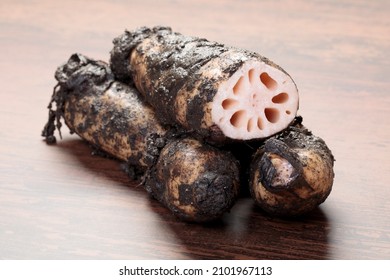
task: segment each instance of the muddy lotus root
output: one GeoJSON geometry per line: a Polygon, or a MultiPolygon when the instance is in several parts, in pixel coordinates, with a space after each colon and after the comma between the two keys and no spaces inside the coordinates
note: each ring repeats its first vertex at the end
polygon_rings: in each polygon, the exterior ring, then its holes
{"type": "Polygon", "coordinates": [[[207,139],[215,143],[223,142],[227,139],[244,140],[266,138],[283,130],[291,123],[297,113],[299,100],[297,87],[289,74],[279,66],[259,54],[199,38],[187,36],[174,32],[169,27],[162,27],[148,28],[144,27],[131,31],[127,31],[115,39],[110,61],[111,67],[115,75],[118,79],[128,83],[134,83],[146,100],[155,110],[157,115],[163,123],[178,124],[187,129],[196,131],[207,139]]]}
{"type": "Polygon", "coordinates": [[[178,134],[161,125],[155,115],[153,110],[140,99],[137,90],[122,83],[114,80],[114,76],[106,63],[94,60],[80,54],[73,54],[68,61],[57,69],[55,76],[58,82],[53,94],[49,107],[49,120],[44,129],[42,134],[50,144],[54,142],[54,131],[60,128],[60,120],[64,119],[69,129],[77,134],[97,149],[124,162],[144,176],[142,181],[146,190],[181,219],[193,222],[206,222],[219,218],[232,207],[238,196],[239,190],[239,179],[238,162],[229,152],[220,150],[184,134],[178,134]]]}
{"type": "Polygon", "coordinates": [[[334,178],[334,157],[324,140],[314,134],[301,124],[301,119],[297,118],[298,121],[279,134],[267,139],[263,145],[257,150],[252,161],[250,169],[250,191],[256,203],[264,210],[272,215],[281,216],[298,216],[309,212],[325,201],[331,192],[334,178]]]}

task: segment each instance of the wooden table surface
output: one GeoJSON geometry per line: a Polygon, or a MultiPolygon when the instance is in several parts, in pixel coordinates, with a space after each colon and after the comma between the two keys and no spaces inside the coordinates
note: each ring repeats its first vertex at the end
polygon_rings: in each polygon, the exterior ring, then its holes
{"type": "Polygon", "coordinates": [[[114,1],[96,0],[92,1],[2,0],[0,4],[0,71],[0,258],[5,259],[390,259],[390,253],[390,51],[390,0],[307,1],[303,0],[259,1],[210,1],[206,0],[180,1],[122,0],[114,1]],[[47,146],[39,136],[47,117],[47,106],[55,83],[54,74],[56,67],[67,60],[72,53],[79,52],[97,59],[108,60],[113,39],[124,31],[144,26],[166,25],[183,34],[197,36],[258,52],[284,67],[297,83],[300,93],[300,112],[306,125],[317,135],[324,139],[335,155],[335,179],[331,195],[318,209],[306,217],[294,220],[272,218],[258,209],[249,197],[242,197],[221,221],[208,225],[181,223],[126,176],[118,161],[91,155],[91,147],[63,128],[63,139],[54,146],[47,146]]]}

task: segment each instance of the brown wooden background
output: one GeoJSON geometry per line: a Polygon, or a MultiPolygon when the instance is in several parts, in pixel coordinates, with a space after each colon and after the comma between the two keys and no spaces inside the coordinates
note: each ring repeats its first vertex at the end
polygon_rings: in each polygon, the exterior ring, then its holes
{"type": "Polygon", "coordinates": [[[203,0],[181,1],[118,1],[93,0],[41,1],[1,0],[0,8],[0,258],[5,259],[390,259],[390,251],[390,2],[385,0],[307,1],[302,0],[258,1],[213,1],[203,0]],[[336,157],[334,189],[326,202],[309,216],[298,220],[283,220],[269,217],[254,206],[250,198],[242,198],[220,222],[210,225],[185,224],[179,221],[126,177],[118,162],[91,155],[90,147],[63,128],[64,139],[55,146],[46,146],[39,135],[48,116],[46,108],[55,82],[53,75],[56,68],[76,51],[97,59],[108,60],[113,38],[127,30],[141,26],[169,25],[176,31],[259,52],[282,66],[292,75],[300,91],[300,111],[306,125],[326,141],[336,157]]]}

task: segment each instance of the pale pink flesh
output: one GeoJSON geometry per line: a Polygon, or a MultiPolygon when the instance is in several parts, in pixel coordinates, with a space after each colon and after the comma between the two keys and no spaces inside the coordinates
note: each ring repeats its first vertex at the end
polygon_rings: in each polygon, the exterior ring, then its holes
{"type": "Polygon", "coordinates": [[[246,140],[258,138],[265,138],[279,132],[287,127],[295,117],[298,109],[298,103],[299,99],[297,89],[294,83],[290,77],[282,71],[263,62],[255,61],[247,61],[232,77],[222,84],[214,98],[212,108],[212,120],[222,131],[228,138],[246,140]]]}

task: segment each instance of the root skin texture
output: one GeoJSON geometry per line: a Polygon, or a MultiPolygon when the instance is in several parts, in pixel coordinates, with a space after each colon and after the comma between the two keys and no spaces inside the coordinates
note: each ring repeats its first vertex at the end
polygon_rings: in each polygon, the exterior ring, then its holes
{"type": "Polygon", "coordinates": [[[180,134],[175,130],[162,126],[156,117],[153,110],[141,100],[138,93],[134,88],[114,80],[114,76],[106,63],[90,59],[80,54],[73,54],[67,62],[58,68],[55,75],[58,82],[53,94],[49,107],[49,120],[42,133],[48,143],[55,143],[54,131],[60,128],[62,118],[70,129],[96,148],[113,157],[127,163],[129,167],[136,169],[136,173],[143,175],[143,185],[150,194],[165,205],[178,217],[187,221],[196,222],[204,222],[214,220],[220,217],[232,207],[238,195],[239,185],[238,162],[229,152],[216,149],[185,134],[180,134]]]}
{"type": "Polygon", "coordinates": [[[264,145],[256,152],[251,165],[250,191],[257,204],[264,210],[270,214],[276,216],[292,217],[302,215],[311,211],[324,201],[329,195],[331,191],[333,183],[334,175],[333,167],[334,163],[334,158],[330,150],[322,139],[314,135],[306,128],[300,124],[296,124],[291,126],[285,131],[265,141],[264,145]]]}
{"type": "Polygon", "coordinates": [[[114,47],[111,52],[111,66],[116,77],[126,82],[133,82],[164,123],[183,126],[186,130],[194,130],[208,140],[215,143],[223,143],[230,139],[239,140],[264,139],[283,130],[293,121],[298,109],[298,91],[294,82],[288,74],[279,66],[259,54],[209,41],[201,38],[185,36],[174,32],[168,27],[156,27],[152,29],[144,27],[131,32],[127,31],[114,40],[114,47]]]}

